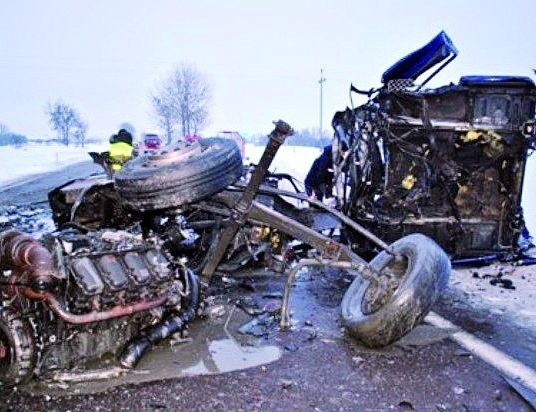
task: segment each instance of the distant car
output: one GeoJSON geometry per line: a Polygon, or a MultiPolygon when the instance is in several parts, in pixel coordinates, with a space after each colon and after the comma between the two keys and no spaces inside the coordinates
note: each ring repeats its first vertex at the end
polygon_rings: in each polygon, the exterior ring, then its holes
{"type": "Polygon", "coordinates": [[[143,142],[138,143],[137,148],[137,154],[141,154],[150,152],[155,151],[161,148],[162,144],[161,138],[156,134],[145,134],[143,142]]]}
{"type": "Polygon", "coordinates": [[[185,135],[183,139],[184,141],[188,143],[192,143],[200,140],[201,138],[201,136],[195,134],[193,135],[185,135]]]}

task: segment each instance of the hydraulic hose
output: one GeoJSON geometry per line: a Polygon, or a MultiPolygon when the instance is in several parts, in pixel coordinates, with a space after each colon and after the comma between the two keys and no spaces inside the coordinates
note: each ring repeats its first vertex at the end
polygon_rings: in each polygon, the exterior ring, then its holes
{"type": "Polygon", "coordinates": [[[145,329],[140,337],[135,338],[123,351],[119,359],[122,366],[130,369],[134,367],[148,350],[153,346],[172,335],[180,331],[190,322],[195,318],[200,299],[199,282],[197,277],[191,269],[186,269],[185,273],[190,287],[190,292],[186,306],[180,313],[171,313],[164,318],[161,322],[145,329]]]}

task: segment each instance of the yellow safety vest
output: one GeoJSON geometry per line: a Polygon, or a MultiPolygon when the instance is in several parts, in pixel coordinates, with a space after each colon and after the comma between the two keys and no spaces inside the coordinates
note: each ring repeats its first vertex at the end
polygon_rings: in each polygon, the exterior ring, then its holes
{"type": "Polygon", "coordinates": [[[133,146],[123,142],[115,142],[110,145],[109,155],[112,162],[112,169],[114,172],[120,170],[123,164],[131,158],[133,150],[133,146]]]}

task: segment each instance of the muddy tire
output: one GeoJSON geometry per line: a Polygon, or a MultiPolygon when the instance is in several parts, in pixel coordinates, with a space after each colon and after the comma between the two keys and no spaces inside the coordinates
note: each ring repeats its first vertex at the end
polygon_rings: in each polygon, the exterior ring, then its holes
{"type": "Polygon", "coordinates": [[[156,153],[144,155],[127,162],[123,168],[115,174],[114,179],[117,190],[127,206],[135,210],[142,211],[163,209],[177,207],[206,198],[222,190],[239,179],[242,174],[242,160],[239,148],[233,140],[219,138],[208,138],[192,143],[182,143],[173,148],[167,147],[156,153]]]}
{"type": "Polygon", "coordinates": [[[32,377],[36,365],[37,357],[37,349],[32,327],[28,321],[21,318],[16,312],[3,308],[0,311],[0,390],[11,387],[28,380],[32,377]]]}
{"type": "Polygon", "coordinates": [[[401,261],[397,262],[395,258],[386,252],[381,252],[370,262],[370,266],[379,271],[388,270],[395,275],[398,280],[397,286],[387,298],[382,299],[380,305],[375,302],[370,302],[370,298],[375,296],[370,290],[370,283],[358,275],[354,280],[345,294],[342,302],[342,312],[343,322],[351,335],[368,347],[383,347],[396,341],[413,329],[426,316],[448,282],[451,269],[450,260],[443,250],[431,239],[421,234],[412,234],[394,242],[391,246],[395,253],[404,257],[401,261]]]}

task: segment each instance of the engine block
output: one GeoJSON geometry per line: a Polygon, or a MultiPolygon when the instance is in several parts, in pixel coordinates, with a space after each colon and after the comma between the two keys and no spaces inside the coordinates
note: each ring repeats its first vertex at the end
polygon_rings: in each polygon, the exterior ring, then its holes
{"type": "Polygon", "coordinates": [[[73,313],[83,313],[95,310],[103,310],[119,304],[123,305],[143,299],[149,299],[165,295],[170,297],[169,305],[174,304],[173,297],[179,298],[184,285],[178,279],[169,259],[156,243],[141,239],[141,237],[122,231],[105,230],[82,234],[67,230],[60,233],[56,239],[62,253],[57,255],[59,266],[64,268],[63,272],[66,286],[66,302],[73,313]]]}

